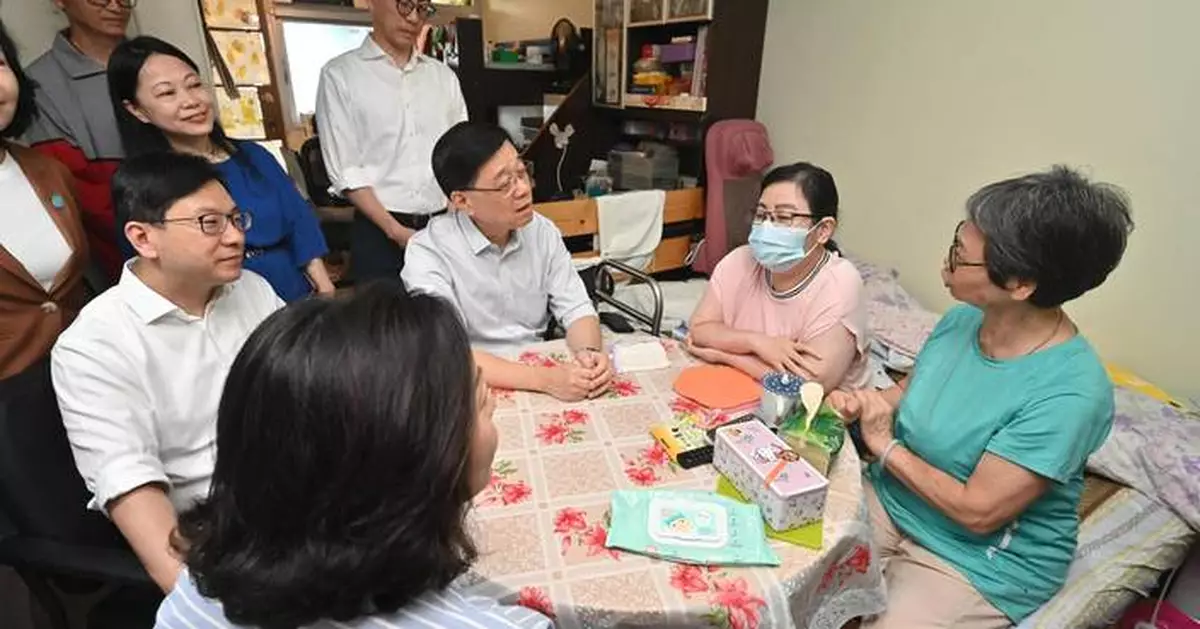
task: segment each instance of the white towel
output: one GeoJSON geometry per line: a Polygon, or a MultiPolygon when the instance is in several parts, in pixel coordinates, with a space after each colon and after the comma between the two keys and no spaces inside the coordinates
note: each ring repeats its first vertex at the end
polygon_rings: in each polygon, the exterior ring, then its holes
{"type": "Polygon", "coordinates": [[[643,270],[647,269],[653,260],[654,253],[661,241],[666,193],[661,190],[649,190],[602,196],[596,199],[598,210],[598,223],[597,246],[602,259],[619,261],[643,270]]]}

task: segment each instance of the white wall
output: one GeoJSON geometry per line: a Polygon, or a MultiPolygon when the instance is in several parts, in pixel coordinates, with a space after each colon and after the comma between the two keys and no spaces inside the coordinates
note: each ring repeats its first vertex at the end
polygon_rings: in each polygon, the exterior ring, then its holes
{"type": "Polygon", "coordinates": [[[1200,190],[1200,36],[1200,1],[1129,2],[1122,0],[840,0],[776,0],[771,2],[759,110],[781,160],[808,159],[828,167],[837,179],[844,203],[840,241],[851,251],[901,270],[901,281],[925,304],[940,311],[950,303],[937,274],[965,198],[983,183],[1064,162],[1125,188],[1132,196],[1137,227],[1122,265],[1104,285],[1069,308],[1104,358],[1126,366],[1177,394],[1200,399],[1200,190]]]}
{"type": "Polygon", "coordinates": [[[578,29],[590,28],[594,20],[593,12],[594,0],[482,0],[485,41],[493,42],[549,38],[554,22],[563,17],[570,19],[578,29]]]}
{"type": "Polygon", "coordinates": [[[23,62],[28,63],[48,49],[55,33],[66,26],[65,18],[54,6],[51,0],[1,0],[0,5],[0,20],[3,20],[6,30],[15,40],[23,62]]]}

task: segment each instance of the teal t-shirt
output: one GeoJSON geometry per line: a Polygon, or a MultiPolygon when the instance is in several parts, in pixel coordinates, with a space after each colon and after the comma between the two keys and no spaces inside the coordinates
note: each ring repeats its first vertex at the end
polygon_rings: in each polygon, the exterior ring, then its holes
{"type": "Polygon", "coordinates": [[[895,435],[913,454],[965,483],[986,451],[1051,480],[1048,490],[1015,520],[989,535],[976,535],[946,516],[874,463],[868,472],[881,502],[899,530],[959,570],[991,604],[1017,624],[1047,601],[1062,587],[1076,547],[1079,505],[1086,459],[1105,442],[1111,426],[1114,406],[1112,385],[1097,354],[1082,336],[1026,357],[1000,361],[984,356],[977,342],[983,313],[975,307],[959,306],[945,314],[920,352],[912,378],[897,412],[895,435]]]}

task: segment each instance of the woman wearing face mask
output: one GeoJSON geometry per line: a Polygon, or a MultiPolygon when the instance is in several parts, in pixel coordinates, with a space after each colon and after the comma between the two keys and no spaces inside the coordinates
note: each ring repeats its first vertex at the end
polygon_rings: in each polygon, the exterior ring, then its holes
{"type": "MultiPolygon", "coordinates": [[[[159,151],[175,151],[199,155],[216,164],[224,183],[240,209],[254,218],[246,236],[246,268],[264,276],[284,301],[294,301],[315,292],[329,294],[335,290],[321,258],[329,251],[313,208],[299,195],[296,185],[267,151],[253,142],[231,141],[217,122],[212,93],[200,78],[198,67],[187,55],[174,46],[156,38],[143,36],[124,42],[114,52],[108,64],[109,89],[124,147],[129,157],[159,151]]],[[[133,253],[121,238],[127,254],[133,253]]]]}
{"type": "Polygon", "coordinates": [[[789,372],[824,385],[828,389],[866,385],[866,316],[861,300],[862,280],[854,266],[839,255],[832,239],[837,226],[838,193],[831,173],[806,162],[773,169],[765,178],[748,244],[729,253],[715,268],[707,291],[691,318],[689,348],[698,358],[735,367],[758,379],[770,371],[789,372]]]}

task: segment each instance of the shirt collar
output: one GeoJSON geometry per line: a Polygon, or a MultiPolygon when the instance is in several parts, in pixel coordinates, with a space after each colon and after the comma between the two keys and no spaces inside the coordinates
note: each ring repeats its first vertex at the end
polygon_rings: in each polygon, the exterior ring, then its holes
{"type": "Polygon", "coordinates": [[[69,41],[66,30],[58,32],[52,46],[52,54],[55,59],[68,74],[73,79],[77,80],[105,73],[107,69],[95,60],[80,51],[69,41]]]}
{"type": "MultiPolygon", "coordinates": [[[[360,58],[369,61],[382,59],[392,63],[392,57],[380,46],[369,33],[365,38],[363,44],[359,47],[358,52],[360,58]]],[[[422,62],[427,59],[422,53],[414,48],[413,52],[408,61],[401,69],[405,71],[409,71],[415,68],[418,63],[422,62]]]]}
{"type": "MultiPolygon", "coordinates": [[[[457,221],[465,236],[471,251],[475,256],[479,256],[490,248],[498,250],[500,249],[485,236],[474,222],[464,213],[456,210],[452,210],[457,221]]],[[[500,252],[502,256],[512,251],[519,249],[521,230],[514,230],[507,245],[500,252]]]]}
{"type": "MultiPolygon", "coordinates": [[[[144,324],[151,324],[168,315],[176,313],[191,318],[181,308],[144,283],[132,270],[132,265],[137,257],[125,263],[117,286],[121,293],[123,299],[138,316],[144,324]]],[[[228,294],[231,289],[231,284],[220,287],[208,305],[207,311],[219,300],[228,294]]]]}

